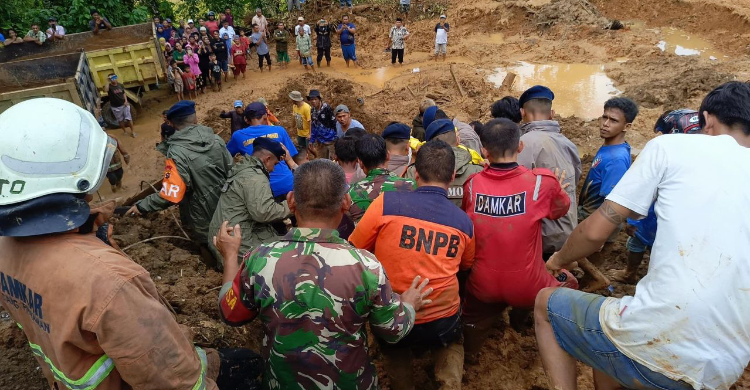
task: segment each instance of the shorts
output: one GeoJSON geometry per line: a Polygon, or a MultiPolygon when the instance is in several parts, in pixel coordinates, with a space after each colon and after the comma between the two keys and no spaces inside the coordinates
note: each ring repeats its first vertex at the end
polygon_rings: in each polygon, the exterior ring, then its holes
{"type": "MultiPolygon", "coordinates": [[[[461,319],[458,312],[452,316],[424,323],[414,325],[410,333],[400,341],[394,344],[386,344],[390,347],[399,348],[422,347],[427,348],[440,346],[445,347],[455,342],[459,341],[463,330],[461,319]]],[[[375,337],[381,345],[386,343],[377,337],[375,337]]]]}
{"type": "Polygon", "coordinates": [[[410,4],[400,4],[399,7],[399,12],[404,13],[408,13],[410,10],[410,4]]]}
{"type": "Polygon", "coordinates": [[[309,138],[307,137],[297,136],[297,145],[298,149],[307,149],[308,145],[309,138]]]}
{"type": "Polygon", "coordinates": [[[131,113],[130,109],[130,105],[122,105],[124,106],[116,107],[111,107],[111,109],[115,117],[118,122],[132,121],[131,113]]]}
{"type": "Polygon", "coordinates": [[[447,44],[443,44],[437,43],[435,45],[435,54],[447,54],[447,44]]]}
{"type": "Polygon", "coordinates": [[[106,175],[110,184],[114,186],[122,180],[124,173],[124,171],[122,167],[107,173],[106,175]]]}
{"type": "Polygon", "coordinates": [[[308,65],[313,66],[313,61],[312,56],[302,56],[301,60],[303,65],[308,65]]]}
{"type": "Polygon", "coordinates": [[[246,69],[246,64],[234,64],[235,67],[233,72],[236,74],[239,73],[245,73],[246,69]]]}
{"type": "Polygon", "coordinates": [[[347,6],[351,8],[352,6],[352,0],[340,0],[340,6],[343,7],[346,5],[347,6]]]}
{"type": "Polygon", "coordinates": [[[277,63],[281,63],[283,62],[288,63],[290,62],[290,58],[288,52],[286,51],[281,52],[277,51],[277,63]]]}
{"type": "Polygon", "coordinates": [[[693,389],[690,385],[682,381],[675,381],[640,364],[621,353],[604,333],[600,323],[600,309],[606,298],[602,296],[564,288],[559,288],[550,296],[547,307],[548,316],[552,326],[555,338],[560,347],[576,359],[606,374],[628,389],[693,389]]]}
{"type": "Polygon", "coordinates": [[[342,45],[342,51],[344,59],[348,61],[349,60],[357,61],[356,54],[356,48],[354,44],[350,44],[352,45],[342,45]]]}
{"type": "Polygon", "coordinates": [[[219,74],[214,73],[214,82],[217,84],[221,84],[222,82],[222,76],[219,72],[219,74]]]}
{"type": "Polygon", "coordinates": [[[184,84],[181,82],[174,84],[174,91],[179,93],[184,91],[184,84]]]}
{"type": "Polygon", "coordinates": [[[644,253],[648,249],[651,247],[642,242],[639,238],[635,237],[629,237],[626,244],[627,250],[634,253],[644,253]]]}
{"type": "Polygon", "coordinates": [[[217,60],[217,61],[223,72],[228,72],[228,63],[226,60],[222,61],[221,60],[217,60]]]}

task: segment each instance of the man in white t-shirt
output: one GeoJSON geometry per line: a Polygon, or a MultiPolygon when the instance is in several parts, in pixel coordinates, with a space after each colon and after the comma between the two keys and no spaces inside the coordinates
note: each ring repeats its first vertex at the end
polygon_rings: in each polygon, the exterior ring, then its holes
{"type": "Polygon", "coordinates": [[[450,27],[446,20],[446,15],[440,15],[440,22],[436,24],[435,29],[436,36],[435,43],[435,61],[437,62],[439,56],[442,55],[443,61],[445,61],[447,53],[448,31],[449,33],[450,27]]]}
{"type": "Polygon", "coordinates": [[[731,81],[708,93],[699,111],[705,135],[676,134],[651,140],[599,209],[576,228],[561,250],[550,258],[546,268],[554,274],[574,261],[597,251],[615,229],[628,218],[644,218],[654,200],[658,226],[647,275],[637,284],[635,297],[607,298],[563,288],[542,290],[537,297],[535,309],[536,335],[543,363],[554,389],[576,390],[576,359],[592,366],[597,389],[637,388],[642,389],[728,389],[740,376],[750,360],[750,187],[750,85],[731,81]]]}

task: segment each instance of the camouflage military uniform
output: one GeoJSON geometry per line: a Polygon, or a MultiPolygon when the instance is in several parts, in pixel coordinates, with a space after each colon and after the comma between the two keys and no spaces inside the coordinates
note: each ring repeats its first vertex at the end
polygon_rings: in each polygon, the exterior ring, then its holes
{"type": "Polygon", "coordinates": [[[240,326],[260,315],[264,334],[262,354],[267,363],[264,375],[264,388],[277,389],[302,389],[325,388],[352,389],[377,389],[377,373],[368,356],[365,322],[370,322],[372,332],[389,343],[396,343],[409,333],[413,326],[415,318],[414,308],[402,303],[399,296],[394,293],[381,265],[372,253],[356,249],[340,238],[335,230],[294,228],[280,241],[261,245],[246,258],[234,280],[223,287],[219,297],[220,310],[225,321],[231,325],[240,326]]]}
{"type": "Polygon", "coordinates": [[[358,222],[364,215],[367,209],[374,200],[379,196],[381,192],[398,191],[413,191],[416,187],[416,183],[413,179],[401,178],[384,168],[378,168],[370,170],[366,177],[352,184],[349,193],[352,199],[353,204],[349,211],[353,221],[358,222]]]}

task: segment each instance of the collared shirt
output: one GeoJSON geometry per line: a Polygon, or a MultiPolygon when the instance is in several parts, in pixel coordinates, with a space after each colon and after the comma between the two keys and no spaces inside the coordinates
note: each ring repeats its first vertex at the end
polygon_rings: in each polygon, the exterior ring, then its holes
{"type": "Polygon", "coordinates": [[[312,129],[310,139],[310,143],[320,142],[321,143],[329,143],[335,141],[338,137],[335,128],[335,124],[336,122],[334,117],[333,110],[328,104],[324,102],[319,110],[313,107],[311,116],[312,118],[312,129]]]}
{"type": "Polygon", "coordinates": [[[47,37],[45,33],[41,31],[41,30],[36,33],[35,34],[33,30],[29,30],[27,34],[26,33],[26,37],[30,37],[39,40],[42,44],[47,38],[47,37]]]}
{"type": "Polygon", "coordinates": [[[571,200],[571,206],[566,216],[554,221],[545,219],[543,223],[542,235],[543,239],[543,253],[550,253],[558,251],[577,225],[577,210],[576,187],[581,175],[581,163],[577,147],[566,137],[561,132],[558,121],[546,120],[527,123],[521,127],[522,135],[521,139],[525,147],[518,157],[518,163],[530,169],[537,168],[546,168],[554,172],[556,168],[566,172],[566,182],[571,184],[565,189],[571,200]]]}
{"type": "Polygon", "coordinates": [[[459,270],[468,270],[474,261],[475,251],[474,229],[470,218],[449,200],[447,190],[439,187],[423,186],[412,192],[385,192],[374,201],[349,238],[350,242],[358,248],[372,251],[383,265],[396,292],[405,292],[410,286],[416,274],[428,279],[433,292],[425,298],[433,302],[420,310],[415,321],[418,325],[457,315],[460,306],[459,285],[456,275],[459,270]]]}
{"type": "MultiPolygon", "coordinates": [[[[305,24],[303,26],[305,32],[307,36],[311,35],[311,30],[309,25],[305,24]]],[[[296,24],[295,29],[295,36],[299,36],[299,30],[300,26],[296,24]]]]}
{"type": "Polygon", "coordinates": [[[232,40],[235,35],[235,31],[232,26],[228,26],[227,28],[223,27],[219,29],[219,36],[222,40],[224,38],[224,34],[227,34],[229,40],[232,40]]]}
{"type": "Polygon", "coordinates": [[[254,24],[258,25],[260,33],[261,32],[265,32],[267,29],[268,23],[266,18],[264,15],[258,16],[257,15],[252,18],[252,24],[254,24]]]}
{"type": "MultiPolygon", "coordinates": [[[[56,25],[56,27],[54,33],[58,36],[65,36],[65,30],[62,26],[56,25]]],[[[46,33],[47,38],[52,38],[53,32],[52,28],[47,28],[46,33]]]]}
{"type": "Polygon", "coordinates": [[[397,342],[410,332],[414,323],[415,314],[410,305],[402,303],[399,296],[393,292],[380,262],[369,252],[356,249],[338,236],[338,231],[326,229],[292,228],[283,239],[273,243],[261,245],[246,258],[233,281],[224,285],[220,294],[219,305],[223,318],[227,323],[238,326],[249,322],[257,316],[261,318],[264,335],[262,354],[266,361],[263,387],[272,389],[303,388],[377,389],[377,373],[368,356],[365,323],[369,322],[373,333],[388,342],[397,342]]]}
{"type": "Polygon", "coordinates": [[[404,49],[405,47],[404,37],[410,34],[409,33],[408,30],[403,26],[399,28],[393,26],[390,32],[389,36],[392,42],[392,49],[404,49]]]}
{"type": "MultiPolygon", "coordinates": [[[[226,146],[232,156],[240,153],[251,155],[253,151],[253,142],[256,137],[267,137],[284,144],[292,156],[296,156],[298,152],[287,132],[283,127],[279,126],[260,125],[258,126],[251,126],[234,132],[230,140],[226,146]]],[[[270,175],[270,183],[274,196],[284,195],[293,190],[293,173],[283,160],[278,164],[270,175]]]]}
{"type": "Polygon", "coordinates": [[[349,193],[352,199],[352,206],[349,210],[353,221],[357,222],[362,218],[372,202],[383,192],[396,191],[411,191],[416,188],[416,183],[413,179],[401,178],[384,168],[377,168],[369,171],[366,177],[351,185],[349,193]]]}

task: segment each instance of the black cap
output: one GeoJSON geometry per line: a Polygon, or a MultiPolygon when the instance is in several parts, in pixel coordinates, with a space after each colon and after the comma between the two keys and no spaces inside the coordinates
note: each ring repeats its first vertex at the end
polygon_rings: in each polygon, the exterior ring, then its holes
{"type": "Polygon", "coordinates": [[[411,133],[411,129],[406,125],[402,123],[392,123],[386,127],[381,136],[386,139],[390,138],[393,139],[410,139],[411,133]]]}
{"type": "Polygon", "coordinates": [[[322,99],[320,92],[317,90],[310,90],[310,91],[307,97],[308,100],[315,98],[322,99]]]}
{"type": "Polygon", "coordinates": [[[253,142],[253,150],[263,149],[268,151],[275,155],[280,162],[286,157],[286,153],[280,143],[269,138],[263,137],[257,137],[253,142]]]}
{"type": "Polygon", "coordinates": [[[244,113],[245,118],[250,119],[257,119],[262,118],[262,116],[267,114],[266,107],[262,103],[258,102],[251,103],[245,108],[244,113]]]}

